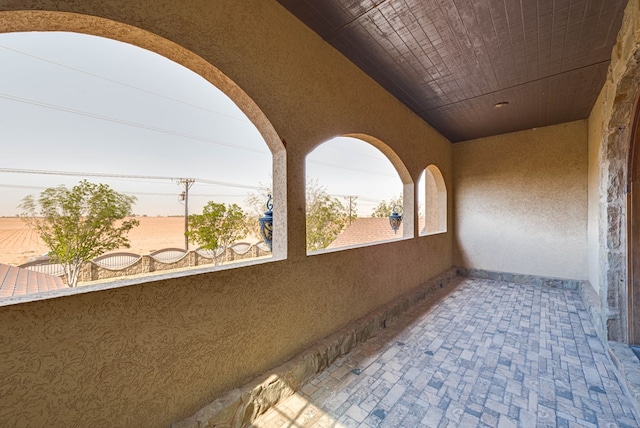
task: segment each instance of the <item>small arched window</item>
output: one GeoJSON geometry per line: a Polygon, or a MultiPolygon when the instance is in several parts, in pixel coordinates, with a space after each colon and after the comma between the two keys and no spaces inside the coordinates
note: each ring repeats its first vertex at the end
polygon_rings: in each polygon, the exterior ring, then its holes
{"type": "Polygon", "coordinates": [[[419,213],[419,230],[421,236],[430,234],[447,232],[447,192],[445,182],[441,172],[438,167],[432,164],[425,168],[420,178],[418,188],[419,213]]]}
{"type": "Polygon", "coordinates": [[[391,227],[389,216],[394,212],[403,214],[403,206],[413,206],[412,201],[405,205],[405,187],[396,167],[386,152],[392,151],[379,140],[366,141],[362,138],[348,137],[344,136],[332,139],[320,145],[307,156],[306,167],[306,230],[307,254],[326,249],[332,249],[352,247],[370,243],[399,239],[410,234],[406,233],[407,219],[395,230],[391,227]]]}

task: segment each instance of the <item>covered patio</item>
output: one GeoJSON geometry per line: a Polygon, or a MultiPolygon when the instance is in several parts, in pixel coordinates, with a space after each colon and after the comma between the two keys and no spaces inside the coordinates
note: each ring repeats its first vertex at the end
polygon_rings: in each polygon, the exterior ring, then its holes
{"type": "MultiPolygon", "coordinates": [[[[40,293],[34,297],[0,301],[0,426],[185,427],[216,426],[208,420],[240,420],[237,426],[570,426],[638,427],[633,400],[640,396],[640,369],[629,345],[640,344],[640,27],[640,0],[426,1],[196,0],[192,2],[0,0],[0,32],[77,32],[116,40],[155,52],[193,71],[227,95],[257,128],[272,159],[274,211],[272,258],[230,267],[212,268],[40,293]],[[316,147],[337,136],[356,137],[380,150],[391,161],[402,183],[403,230],[396,240],[306,253],[306,158],[316,147]],[[433,234],[420,234],[419,177],[433,165],[442,174],[442,226],[433,234]],[[303,365],[294,364],[299,355],[307,356],[303,365]]],[[[30,79],[26,85],[48,84],[30,79]]]]}

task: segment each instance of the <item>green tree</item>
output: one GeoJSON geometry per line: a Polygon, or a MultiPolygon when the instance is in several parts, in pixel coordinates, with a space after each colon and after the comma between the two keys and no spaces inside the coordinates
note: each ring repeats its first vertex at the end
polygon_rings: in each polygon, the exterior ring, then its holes
{"type": "Polygon", "coordinates": [[[306,218],[306,231],[307,251],[314,251],[326,248],[338,235],[345,228],[349,221],[349,211],[347,207],[341,203],[339,199],[328,194],[325,188],[318,185],[317,181],[307,182],[306,197],[306,205],[307,209],[306,218]]]}
{"type": "Polygon", "coordinates": [[[48,188],[41,192],[37,200],[31,195],[24,198],[20,206],[24,210],[22,217],[40,236],[50,249],[50,254],[53,261],[64,266],[67,283],[71,288],[77,286],[79,274],[83,264],[108,251],[122,247],[129,247],[127,233],[140,223],[136,219],[125,220],[116,225],[117,221],[131,215],[131,207],[137,198],[114,191],[107,184],[97,184],[82,180],[71,189],[61,186],[48,188]]]}
{"type": "MultiPolygon", "coordinates": [[[[348,197],[349,205],[342,204],[339,199],[328,194],[325,188],[319,185],[317,180],[309,180],[306,185],[306,233],[307,251],[314,251],[326,248],[349,223],[349,220],[353,221],[356,216],[356,202],[357,196],[348,197]]],[[[250,195],[246,202],[251,206],[253,211],[262,216],[265,209],[265,203],[271,190],[269,187],[262,192],[250,195]]],[[[274,216],[278,216],[277,209],[278,201],[274,201],[274,216]]],[[[257,218],[254,223],[257,225],[257,218]]]]}
{"type": "Polygon", "coordinates": [[[402,211],[403,203],[402,195],[400,195],[396,198],[392,198],[388,203],[384,200],[379,203],[373,210],[371,217],[376,218],[380,218],[389,217],[392,213],[395,206],[399,207],[402,211]]]}
{"type": "MultiPolygon", "coordinates": [[[[202,214],[194,214],[189,216],[189,230],[186,236],[193,242],[199,244],[202,248],[214,251],[218,248],[225,248],[237,240],[245,237],[248,231],[246,217],[247,217],[243,210],[236,204],[215,203],[214,201],[209,201],[203,209],[202,214]]],[[[217,264],[217,258],[214,258],[215,263],[217,264]]]]}

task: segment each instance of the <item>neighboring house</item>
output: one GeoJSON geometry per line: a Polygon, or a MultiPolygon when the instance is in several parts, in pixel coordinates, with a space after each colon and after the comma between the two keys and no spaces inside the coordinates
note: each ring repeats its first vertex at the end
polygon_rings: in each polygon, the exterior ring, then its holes
{"type": "Polygon", "coordinates": [[[68,288],[63,282],[61,278],[54,276],[0,263],[0,298],[12,297],[53,290],[68,288]]]}
{"type": "Polygon", "coordinates": [[[350,225],[345,228],[327,248],[331,249],[366,243],[382,241],[403,237],[403,229],[402,224],[395,234],[391,227],[387,216],[383,218],[358,218],[350,225]]]}

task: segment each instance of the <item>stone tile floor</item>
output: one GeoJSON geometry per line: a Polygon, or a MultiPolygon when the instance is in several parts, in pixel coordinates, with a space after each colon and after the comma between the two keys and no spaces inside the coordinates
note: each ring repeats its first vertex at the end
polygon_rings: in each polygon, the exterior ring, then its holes
{"type": "Polygon", "coordinates": [[[253,427],[574,427],[638,427],[631,405],[616,378],[613,366],[596,333],[577,291],[472,279],[460,279],[457,286],[435,305],[425,302],[415,307],[384,331],[336,362],[309,382],[302,390],[277,405],[254,422],[253,427]]]}

